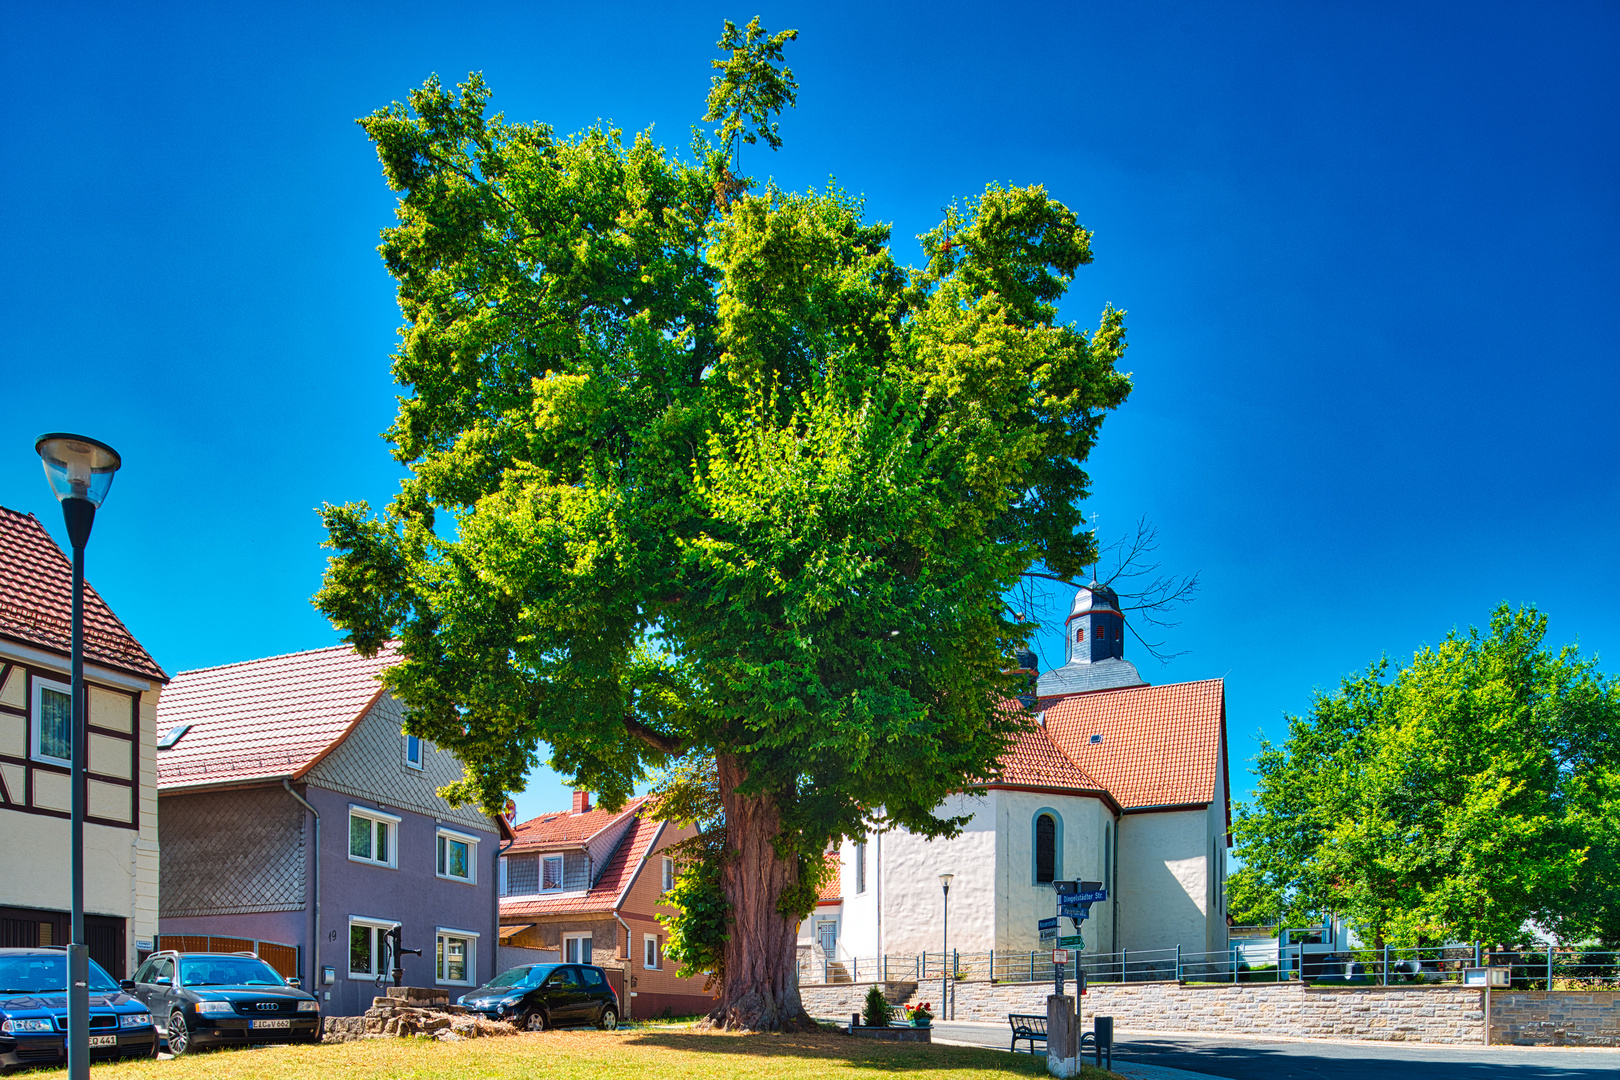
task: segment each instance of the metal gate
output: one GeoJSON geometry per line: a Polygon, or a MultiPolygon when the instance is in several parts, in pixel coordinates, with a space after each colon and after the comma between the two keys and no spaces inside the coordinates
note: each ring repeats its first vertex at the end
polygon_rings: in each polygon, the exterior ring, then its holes
{"type": "Polygon", "coordinates": [[[284,977],[296,977],[300,975],[300,946],[245,938],[203,935],[171,935],[159,935],[157,942],[158,949],[185,952],[213,952],[217,953],[246,952],[256,954],[284,977]]]}
{"type": "MultiPolygon", "coordinates": [[[[66,912],[39,909],[0,908],[0,947],[36,948],[65,946],[70,940],[70,915],[66,912]]],[[[117,980],[127,976],[126,936],[126,919],[86,914],[85,928],[90,957],[117,980]]]]}

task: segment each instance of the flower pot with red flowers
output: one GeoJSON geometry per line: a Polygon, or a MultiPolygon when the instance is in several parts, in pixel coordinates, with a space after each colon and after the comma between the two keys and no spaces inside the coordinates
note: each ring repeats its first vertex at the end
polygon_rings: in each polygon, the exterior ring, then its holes
{"type": "Polygon", "coordinates": [[[908,1019],[912,1027],[925,1028],[930,1027],[933,1015],[930,1003],[921,1003],[917,1005],[906,1005],[905,1010],[908,1019]]]}

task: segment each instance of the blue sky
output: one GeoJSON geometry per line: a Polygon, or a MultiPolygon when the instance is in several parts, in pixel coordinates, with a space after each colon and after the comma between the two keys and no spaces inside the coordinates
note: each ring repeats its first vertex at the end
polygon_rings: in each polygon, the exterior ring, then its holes
{"type": "MultiPolygon", "coordinates": [[[[893,228],[902,262],[947,201],[998,183],[1043,183],[1095,231],[1094,256],[1064,303],[1064,316],[1090,326],[1106,301],[1127,309],[1136,392],[1103,428],[1090,504],[1107,536],[1146,516],[1160,528],[1166,570],[1201,573],[1204,589],[1168,642],[1186,654],[1165,667],[1131,650],[1150,682],[1226,677],[1234,786],[1243,791],[1256,734],[1382,653],[1401,660],[1455,626],[1484,623],[1495,603],[1536,603],[1552,616],[1551,634],[1620,667],[1620,424],[1620,271],[1620,8],[1611,3],[886,5],[526,4],[33,5],[9,0],[0,42],[0,388],[9,436],[0,440],[0,505],[35,513],[64,537],[31,443],[40,430],[75,429],[112,443],[126,458],[89,550],[90,577],[169,672],[327,645],[337,637],[308,603],[324,563],[315,509],[322,501],[388,500],[399,476],[379,436],[395,410],[387,362],[399,316],[375,247],[393,202],[355,118],[402,97],[434,71],[450,82],[481,69],[507,116],[575,130],[601,117],[683,147],[701,108],[722,17],[801,30],[788,58],[803,88],[779,154],[751,147],[744,165],[793,189],[837,179],[893,228]]],[[[567,804],[562,783],[543,769],[519,801],[524,816],[567,804]]]]}

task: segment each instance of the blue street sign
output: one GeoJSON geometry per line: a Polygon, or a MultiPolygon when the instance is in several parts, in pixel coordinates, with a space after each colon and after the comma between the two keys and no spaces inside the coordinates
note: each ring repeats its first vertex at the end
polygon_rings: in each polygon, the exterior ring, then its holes
{"type": "Polygon", "coordinates": [[[1093,891],[1079,892],[1063,897],[1063,901],[1070,902],[1087,903],[1105,901],[1108,896],[1106,889],[1098,889],[1093,891]]]}
{"type": "Polygon", "coordinates": [[[1048,929],[1055,930],[1058,928],[1058,918],[1055,917],[1039,919],[1038,928],[1043,931],[1048,929]]]}

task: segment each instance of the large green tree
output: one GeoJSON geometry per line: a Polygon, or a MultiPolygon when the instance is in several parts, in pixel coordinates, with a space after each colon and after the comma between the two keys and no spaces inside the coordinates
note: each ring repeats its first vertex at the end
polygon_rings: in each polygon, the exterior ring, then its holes
{"type": "Polygon", "coordinates": [[[729,25],[709,109],[718,131],[696,137],[688,157],[599,126],[570,137],[488,113],[488,91],[476,74],[452,94],[435,81],[362,121],[400,202],[380,248],[405,318],[392,372],[405,391],[388,439],[410,475],[380,518],[361,503],[324,510],[333,556],[316,603],[363,653],[399,642],[385,682],[408,708],[407,729],[460,755],[468,776],[447,794],[496,810],[540,758],[612,806],[670,763],[710,760],[725,822],[721,857],[709,869],[723,896],[724,958],[717,1021],[763,1030],[804,1021],[793,975],[796,923],[811,907],[827,843],[883,822],[938,836],[959,826],[935,813],[945,795],[989,776],[1019,716],[1005,707],[1011,651],[1030,631],[1004,615],[1002,596],[1031,564],[1068,577],[1096,554],[1076,507],[1089,485],[1083,466],[1105,413],[1128,395],[1122,314],[1110,308],[1092,333],[1059,321],[1054,305],[1089,254],[1090,234],[1041,188],[987,188],[921,238],[927,265],[905,269],[889,253],[889,230],[838,189],[792,194],[735,175],[738,141],[778,141],[771,114],[790,104],[797,85],[778,62],[788,34],[769,35],[729,25]]]}
{"type": "Polygon", "coordinates": [[[1451,634],[1392,676],[1383,660],[1317,699],[1309,716],[1292,718],[1285,745],[1263,744],[1254,799],[1238,808],[1233,837],[1243,865],[1229,882],[1235,918],[1299,922],[1326,910],[1347,916],[1368,938],[1405,946],[1451,939],[1515,943],[1527,919],[1576,942],[1589,937],[1620,938],[1620,682],[1601,673],[1572,647],[1546,648],[1547,618],[1535,610],[1502,607],[1493,614],[1488,633],[1451,634]]]}

